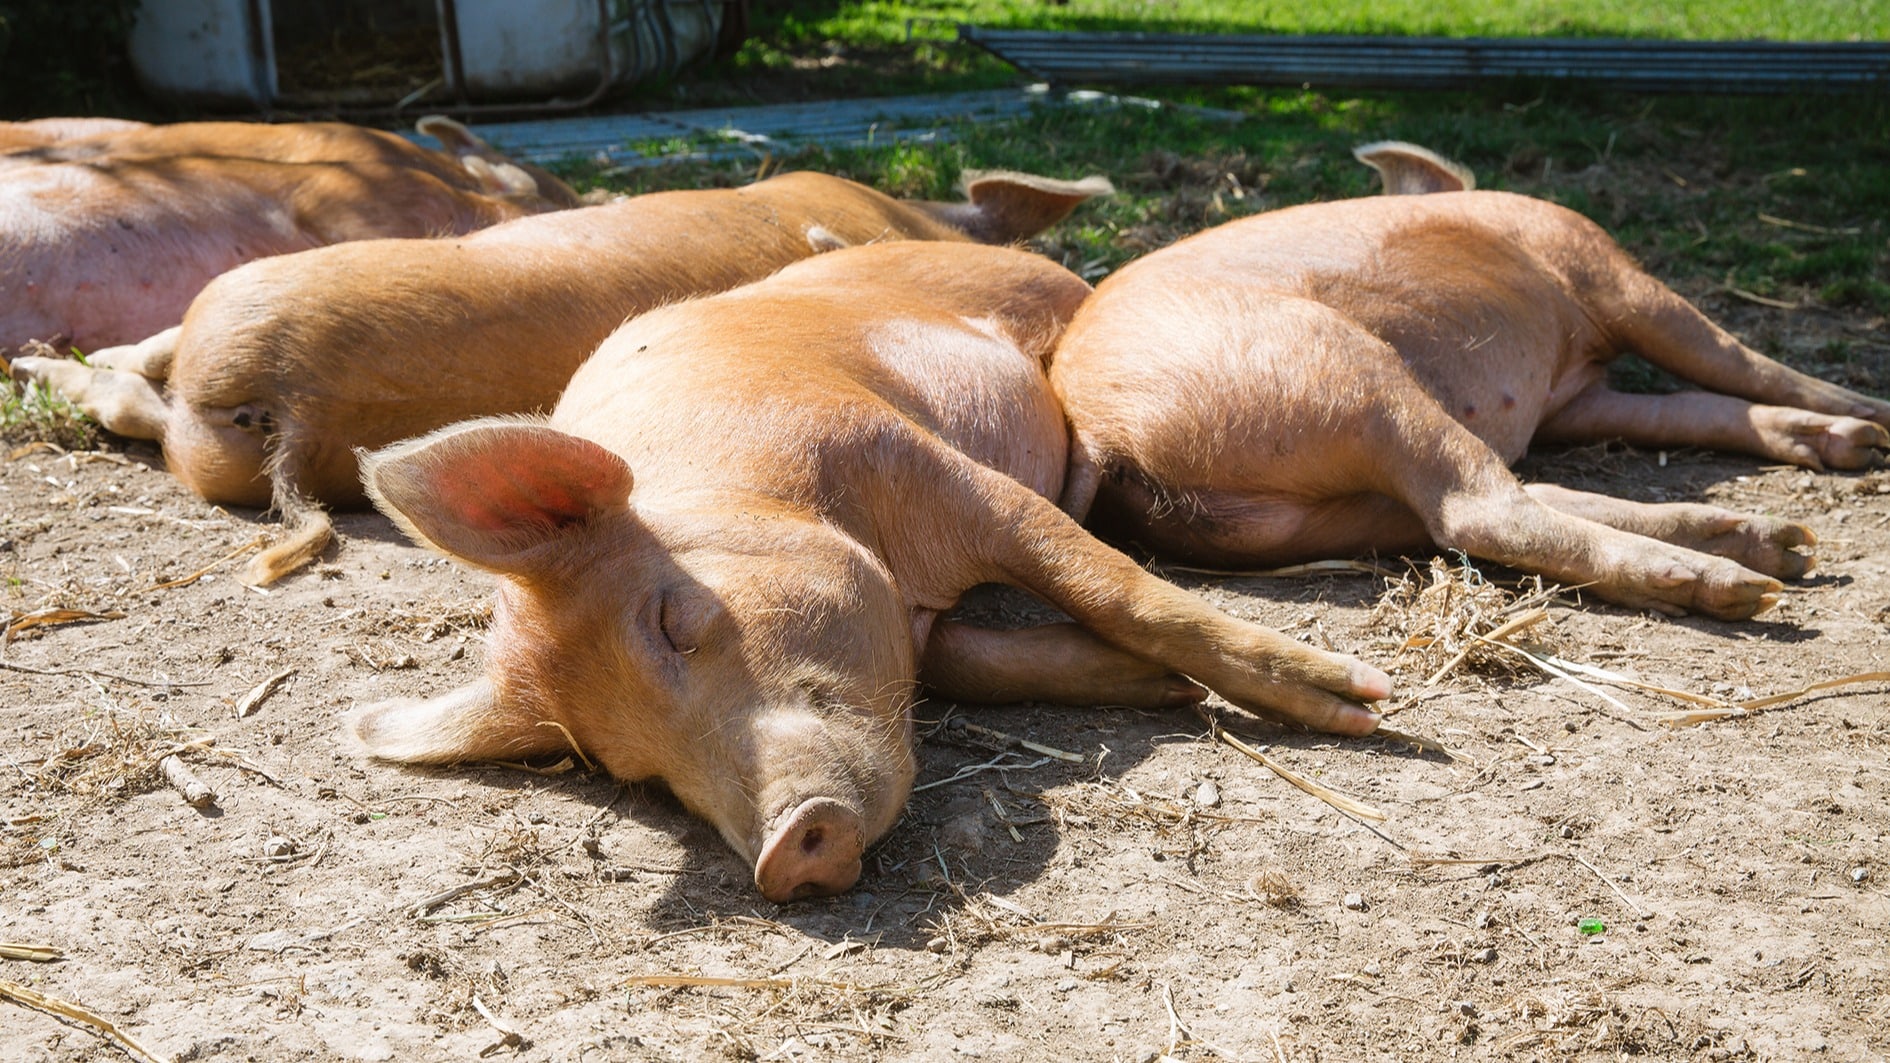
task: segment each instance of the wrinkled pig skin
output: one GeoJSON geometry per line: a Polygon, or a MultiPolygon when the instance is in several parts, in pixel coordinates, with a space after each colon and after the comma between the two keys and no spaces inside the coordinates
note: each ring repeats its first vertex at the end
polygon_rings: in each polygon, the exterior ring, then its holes
{"type": "MultiPolygon", "coordinates": [[[[1433,167],[1423,193],[1296,207],[1225,224],[1150,255],[1109,277],[1067,331],[1052,376],[1072,423],[1076,467],[1063,505],[1107,533],[1168,556],[1220,567],[1274,566],[1333,556],[1446,548],[1534,572],[1630,607],[1742,620],[1764,610],[1811,565],[1815,535],[1799,524],[1696,504],[1647,505],[1541,484],[1523,486],[1508,469],[1533,440],[1720,448],[1813,468],[1861,469],[1890,445],[1890,404],[1793,371],[1746,347],[1640,268],[1598,226],[1570,210],[1521,195],[1466,190],[1433,167]],[[1661,396],[1617,393],[1606,384],[1606,363],[1630,350],[1702,389],[1661,396]]],[[[1422,149],[1378,144],[1389,185],[1422,149]]]]}
{"type": "Polygon", "coordinates": [[[180,322],[189,303],[212,278],[253,259],[363,238],[464,233],[512,218],[575,205],[576,194],[550,175],[510,163],[454,122],[431,117],[421,127],[440,136],[448,152],[420,148],[391,133],[340,124],[193,123],[119,128],[68,138],[49,126],[50,143],[0,153],[0,288],[9,293],[0,308],[0,348],[17,348],[31,340],[67,343],[85,352],[138,341],[180,322]]]}
{"type": "MultiPolygon", "coordinates": [[[[903,202],[843,178],[791,172],[743,188],[654,193],[609,204],[513,221],[460,239],[363,241],[257,261],[215,280],[192,305],[180,331],[93,356],[91,368],[61,359],[24,358],[14,362],[14,377],[46,382],[120,435],[161,439],[171,472],[209,500],[315,513],[302,499],[344,506],[363,502],[354,448],[382,446],[469,417],[550,409],[579,363],[625,318],[680,298],[727,290],[835,245],[909,239],[1008,243],[1036,233],[1110,186],[1099,178],[1067,182],[1016,174],[985,174],[969,180],[966,203],[903,202]]],[[[255,561],[247,578],[267,583],[297,566],[326,543],[326,520],[316,514],[280,547],[255,561]]]]}
{"type": "Polygon", "coordinates": [[[1390,693],[1378,670],[1222,614],[1093,538],[1054,506],[1067,461],[1065,426],[1043,371],[1044,358],[1089,287],[1066,270],[1027,252],[954,243],[906,243],[833,251],[741,289],[648,312],[616,331],[578,372],[548,420],[488,419],[455,425],[368,457],[363,474],[377,502],[416,540],[500,577],[483,678],[432,700],[386,702],[357,710],[352,725],[369,753],[392,760],[436,763],[559,752],[570,741],[624,779],[660,778],[752,865],[758,890],[776,902],[839,892],[859,878],[863,849],[892,827],[914,778],[910,705],[920,676],[945,695],[1169,708],[1198,700],[1202,685],[1251,708],[1341,733],[1368,733],[1378,718],[1358,703],[1390,693]],[[1075,622],[999,633],[939,618],[969,587],[993,581],[1020,586],[1061,607],[1075,622]]]}

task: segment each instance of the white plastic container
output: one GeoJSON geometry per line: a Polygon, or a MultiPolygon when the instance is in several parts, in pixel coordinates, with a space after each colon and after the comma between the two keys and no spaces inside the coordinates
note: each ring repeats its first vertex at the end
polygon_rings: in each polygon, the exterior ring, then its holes
{"type": "Polygon", "coordinates": [[[447,82],[473,100],[541,99],[609,88],[625,86],[649,77],[670,75],[691,61],[706,57],[714,50],[725,15],[721,0],[552,0],[440,0],[455,9],[459,68],[447,82]],[[599,25],[607,13],[609,26],[599,25]]]}
{"type": "Polygon", "coordinates": [[[148,92],[165,98],[213,106],[245,106],[265,110],[277,95],[269,4],[254,0],[146,0],[140,6],[127,48],[138,79],[148,92]]]}

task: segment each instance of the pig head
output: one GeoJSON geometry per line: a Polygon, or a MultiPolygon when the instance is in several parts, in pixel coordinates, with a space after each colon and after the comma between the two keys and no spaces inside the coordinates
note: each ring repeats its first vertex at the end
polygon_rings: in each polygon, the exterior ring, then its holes
{"type": "Polygon", "coordinates": [[[357,734],[375,756],[429,762],[515,757],[567,749],[571,741],[620,779],[661,779],[688,807],[709,819],[750,866],[760,891],[776,901],[843,891],[859,876],[863,849],[897,819],[914,773],[909,713],[916,667],[908,616],[881,562],[858,544],[762,496],[731,513],[718,498],[698,506],[643,504],[624,460],[595,443],[536,424],[475,422],[382,455],[368,473],[376,494],[417,540],[500,575],[484,678],[438,699],[377,705],[356,719],[357,734]]]}
{"type": "Polygon", "coordinates": [[[1186,675],[1247,705],[1357,734],[1377,721],[1354,702],[1389,691],[1382,673],[1220,614],[1088,536],[1052,504],[1066,463],[1064,426],[1042,364],[1088,287],[1059,266],[1024,252],[959,243],[909,242],[833,251],[739,290],[653,310],[618,329],[580,369],[547,421],[491,419],[460,424],[366,457],[363,476],[377,504],[418,541],[500,577],[484,677],[439,698],[368,705],[354,716],[355,733],[376,757],[431,763],[554,752],[574,744],[624,778],[661,778],[751,863],[760,892],[777,901],[838,892],[859,877],[862,851],[895,822],[913,779],[910,707],[921,674],[955,677],[959,690],[1027,689],[1043,700],[1170,707],[1202,696],[1186,675]],[[972,585],[1013,582],[1061,606],[1076,623],[1018,632],[967,632],[939,615],[972,585]]]}

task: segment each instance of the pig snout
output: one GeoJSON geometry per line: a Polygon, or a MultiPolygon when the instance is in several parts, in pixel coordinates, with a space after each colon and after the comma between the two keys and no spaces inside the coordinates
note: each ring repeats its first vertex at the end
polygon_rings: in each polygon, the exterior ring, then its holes
{"type": "Polygon", "coordinates": [[[864,821],[857,811],[832,798],[811,798],[792,809],[765,839],[755,866],[755,882],[762,895],[777,903],[835,895],[848,889],[859,879],[866,842],[864,821]]]}
{"type": "Polygon", "coordinates": [[[739,848],[754,859],[754,881],[765,898],[778,903],[838,894],[852,887],[861,876],[864,848],[888,832],[902,810],[916,768],[904,715],[891,727],[871,711],[775,711],[757,721],[753,734],[758,765],[747,792],[756,795],[745,813],[757,828],[739,848]]]}

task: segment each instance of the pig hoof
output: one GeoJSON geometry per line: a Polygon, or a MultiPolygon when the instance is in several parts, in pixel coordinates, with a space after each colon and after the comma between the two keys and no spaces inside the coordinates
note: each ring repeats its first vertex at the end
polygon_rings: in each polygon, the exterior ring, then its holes
{"type": "Polygon", "coordinates": [[[1776,579],[1751,570],[1733,560],[1686,551],[1674,556],[1646,558],[1647,567],[1634,566],[1620,571],[1616,579],[1601,581],[1593,585],[1600,596],[1633,608],[1651,609],[1673,617],[1693,613],[1725,620],[1745,620],[1774,606],[1784,586],[1776,579]]]}
{"type": "Polygon", "coordinates": [[[856,811],[831,798],[813,798],[799,805],[773,830],[763,846],[755,868],[755,884],[766,898],[777,903],[837,894],[851,887],[859,878],[865,844],[863,820],[856,811]]]}
{"type": "Polygon", "coordinates": [[[1870,420],[1793,410],[1785,418],[1784,458],[1797,464],[1816,469],[1853,470],[1868,468],[1881,463],[1890,447],[1890,430],[1870,420]]]}
{"type": "Polygon", "coordinates": [[[1805,525],[1769,517],[1727,512],[1702,529],[1697,539],[1683,545],[1728,559],[1756,572],[1779,579],[1800,579],[1815,566],[1816,535],[1805,525]]]}
{"type": "Polygon", "coordinates": [[[14,359],[9,363],[7,372],[11,379],[22,384],[42,382],[48,374],[47,369],[55,360],[37,356],[24,356],[14,359]]]}
{"type": "Polygon", "coordinates": [[[1690,611],[1726,620],[1744,620],[1759,614],[1775,606],[1784,587],[1779,581],[1748,569],[1731,561],[1716,558],[1717,564],[1705,566],[1700,578],[1693,584],[1691,601],[1681,604],[1690,611]]]}

